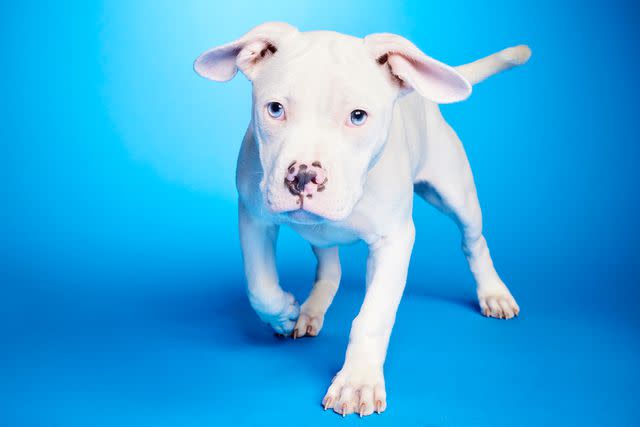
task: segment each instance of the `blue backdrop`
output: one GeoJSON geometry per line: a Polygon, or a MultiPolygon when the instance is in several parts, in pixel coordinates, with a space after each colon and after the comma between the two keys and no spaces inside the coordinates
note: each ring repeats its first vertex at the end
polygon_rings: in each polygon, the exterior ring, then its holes
{"type": "MultiPolygon", "coordinates": [[[[638,425],[640,381],[638,215],[639,145],[638,116],[638,13],[631,1],[350,2],[113,1],[47,5],[34,3],[2,7],[3,65],[0,176],[2,200],[0,238],[0,426],[181,426],[361,423],[321,411],[320,400],[343,359],[349,327],[363,297],[365,248],[360,244],[343,250],[344,281],[318,339],[279,340],[255,317],[246,300],[236,227],[235,160],[250,113],[250,85],[241,75],[226,85],[209,82],[193,73],[191,63],[202,50],[234,39],[256,24],[271,20],[288,21],[303,30],[329,29],[360,36],[375,32],[394,32],[406,36],[431,55],[455,66],[523,41],[532,47],[533,57],[527,65],[478,85],[469,101],[442,108],[467,147],[484,211],[486,233],[497,267],[523,309],[516,321],[485,319],[478,312],[456,225],[419,199],[415,205],[417,239],[406,293],[398,314],[386,366],[389,412],[365,420],[368,425],[638,425]]],[[[280,262],[282,284],[302,300],[310,286],[314,269],[312,253],[297,235],[284,229],[278,253],[303,252],[304,269],[280,262]]]]}

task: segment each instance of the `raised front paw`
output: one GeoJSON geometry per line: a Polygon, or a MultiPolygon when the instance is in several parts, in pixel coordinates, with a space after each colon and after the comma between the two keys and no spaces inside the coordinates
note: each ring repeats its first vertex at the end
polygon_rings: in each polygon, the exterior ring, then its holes
{"type": "Polygon", "coordinates": [[[300,311],[299,306],[294,297],[289,293],[284,293],[281,301],[277,304],[275,309],[268,309],[254,305],[255,310],[261,319],[272,327],[276,333],[287,336],[291,335],[300,311]]]}
{"type": "Polygon", "coordinates": [[[325,410],[332,408],[337,413],[343,416],[353,413],[357,413],[361,416],[370,415],[375,412],[380,413],[386,409],[386,395],[384,378],[382,369],[359,367],[355,369],[343,368],[334,378],[322,402],[323,406],[325,410]]]}

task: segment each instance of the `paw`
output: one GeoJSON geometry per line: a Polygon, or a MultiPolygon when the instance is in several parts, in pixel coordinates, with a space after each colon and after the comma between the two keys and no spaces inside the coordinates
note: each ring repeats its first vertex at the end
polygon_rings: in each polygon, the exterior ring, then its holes
{"type": "Polygon", "coordinates": [[[271,326],[277,334],[288,336],[292,333],[295,323],[300,311],[299,306],[294,297],[289,293],[284,293],[281,301],[276,306],[276,310],[255,309],[262,321],[263,321],[271,326]]]}
{"type": "Polygon", "coordinates": [[[481,292],[478,295],[481,311],[484,316],[505,319],[510,319],[519,314],[520,310],[518,305],[506,286],[502,285],[505,288],[497,290],[481,292]]]}
{"type": "Polygon", "coordinates": [[[337,413],[343,416],[353,413],[358,413],[360,417],[373,414],[375,411],[379,414],[386,409],[386,395],[384,379],[382,369],[367,369],[363,367],[354,370],[350,370],[343,368],[334,378],[322,402],[325,410],[332,408],[337,413]]]}
{"type": "Polygon", "coordinates": [[[324,316],[320,315],[314,315],[308,314],[301,312],[294,327],[292,335],[294,339],[300,338],[306,336],[312,336],[314,337],[318,335],[322,327],[324,319],[324,316]]]}

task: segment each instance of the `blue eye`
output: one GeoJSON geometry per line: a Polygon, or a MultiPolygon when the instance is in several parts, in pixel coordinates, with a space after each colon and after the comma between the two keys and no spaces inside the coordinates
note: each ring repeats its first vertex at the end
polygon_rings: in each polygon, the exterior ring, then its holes
{"type": "Polygon", "coordinates": [[[356,126],[360,126],[365,123],[366,120],[368,116],[368,114],[363,110],[358,109],[351,112],[350,119],[351,123],[356,126]]]}
{"type": "Polygon", "coordinates": [[[281,103],[275,102],[269,102],[267,105],[267,111],[270,116],[276,119],[280,119],[283,118],[284,114],[284,108],[281,103]]]}

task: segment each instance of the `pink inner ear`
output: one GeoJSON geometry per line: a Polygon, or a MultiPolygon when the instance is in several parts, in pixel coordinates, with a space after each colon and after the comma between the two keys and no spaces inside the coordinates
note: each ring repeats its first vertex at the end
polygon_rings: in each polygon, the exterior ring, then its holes
{"type": "Polygon", "coordinates": [[[260,61],[278,51],[273,44],[266,40],[257,40],[244,45],[238,42],[210,50],[206,52],[198,58],[194,64],[195,71],[202,76],[215,81],[227,81],[234,77],[239,68],[250,80],[254,75],[254,67],[260,61]]]}
{"type": "Polygon", "coordinates": [[[222,82],[227,81],[233,78],[237,72],[236,60],[236,56],[241,49],[238,43],[231,44],[212,49],[199,56],[194,63],[194,70],[200,75],[211,80],[222,82]]]}
{"type": "Polygon", "coordinates": [[[424,97],[437,103],[448,103],[460,101],[466,99],[471,93],[471,84],[463,77],[451,67],[445,64],[424,55],[419,58],[414,58],[408,59],[400,53],[391,53],[388,58],[388,63],[392,73],[396,75],[424,97]]]}
{"type": "Polygon", "coordinates": [[[268,22],[257,26],[235,41],[207,51],[194,61],[194,70],[203,77],[216,81],[227,81],[234,77],[239,67],[250,79],[254,71],[253,66],[261,59],[276,52],[276,47],[283,37],[297,33],[297,29],[289,24],[278,22],[268,22]]]}

